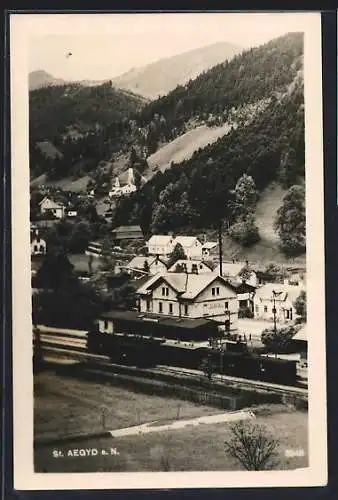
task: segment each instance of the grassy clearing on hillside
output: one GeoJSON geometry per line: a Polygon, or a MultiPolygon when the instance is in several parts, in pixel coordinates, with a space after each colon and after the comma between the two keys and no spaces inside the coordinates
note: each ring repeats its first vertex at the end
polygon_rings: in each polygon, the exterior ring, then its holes
{"type": "Polygon", "coordinates": [[[229,132],[230,128],[231,127],[227,124],[217,127],[209,127],[204,124],[189,131],[162,147],[152,155],[146,159],[151,170],[154,170],[156,166],[162,171],[163,171],[170,166],[171,162],[179,163],[190,158],[199,148],[203,148],[209,144],[211,144],[229,132]]]}
{"type": "MultiPolygon", "coordinates": [[[[89,272],[88,261],[89,263],[89,256],[85,254],[69,254],[68,257],[69,261],[74,265],[74,270],[77,272],[89,272]]],[[[99,267],[101,262],[99,257],[94,257],[92,260],[92,264],[93,272],[97,271],[99,267]]]]}
{"type": "Polygon", "coordinates": [[[77,192],[86,191],[87,187],[87,183],[90,181],[90,176],[86,175],[75,180],[72,178],[64,178],[59,180],[51,181],[47,180],[46,174],[42,174],[42,175],[36,178],[30,183],[31,187],[39,187],[39,185],[49,186],[61,189],[66,191],[70,191],[77,192]]]}

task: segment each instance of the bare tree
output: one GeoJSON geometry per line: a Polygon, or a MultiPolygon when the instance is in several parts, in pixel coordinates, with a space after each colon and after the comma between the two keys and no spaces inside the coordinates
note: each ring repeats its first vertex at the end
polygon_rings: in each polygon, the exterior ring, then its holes
{"type": "Polygon", "coordinates": [[[269,432],[264,426],[246,421],[240,421],[230,425],[231,436],[230,440],[225,443],[226,452],[238,460],[246,470],[265,470],[270,469],[277,465],[277,450],[279,443],[269,432]]]}

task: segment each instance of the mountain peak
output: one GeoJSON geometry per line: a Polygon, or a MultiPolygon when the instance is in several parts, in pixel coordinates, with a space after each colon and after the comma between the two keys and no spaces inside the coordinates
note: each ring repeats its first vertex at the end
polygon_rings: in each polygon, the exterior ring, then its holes
{"type": "Polygon", "coordinates": [[[176,55],[158,60],[142,67],[131,69],[122,75],[113,79],[113,84],[117,86],[140,94],[149,98],[154,99],[171,91],[178,85],[183,85],[203,72],[218,64],[230,59],[237,54],[241,52],[243,48],[227,42],[217,42],[210,45],[198,48],[176,55]]]}
{"type": "Polygon", "coordinates": [[[66,83],[63,79],[57,78],[56,78],[48,73],[44,70],[43,69],[39,69],[33,71],[29,73],[29,90],[36,90],[36,89],[50,85],[61,85],[66,83]]]}

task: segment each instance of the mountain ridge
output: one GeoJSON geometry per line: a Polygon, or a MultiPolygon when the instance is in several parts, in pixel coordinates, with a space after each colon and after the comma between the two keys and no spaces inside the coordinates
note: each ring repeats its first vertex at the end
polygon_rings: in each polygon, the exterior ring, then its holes
{"type": "Polygon", "coordinates": [[[115,87],[131,91],[141,95],[149,99],[155,99],[161,94],[165,94],[174,89],[178,85],[182,85],[202,72],[223,61],[229,59],[243,50],[243,48],[227,42],[218,42],[216,43],[190,50],[168,57],[164,57],[145,65],[131,68],[123,74],[110,78],[99,80],[84,79],[73,81],[68,81],[62,78],[58,78],[54,76],[42,69],[35,70],[29,73],[29,89],[34,90],[49,85],[70,84],[77,83],[86,86],[99,85],[110,80],[115,87]],[[169,72],[166,68],[170,66],[169,72]]]}
{"type": "Polygon", "coordinates": [[[162,58],[147,65],[135,68],[132,68],[123,74],[112,79],[113,83],[119,87],[128,89],[155,100],[160,95],[166,94],[178,85],[182,85],[193,79],[202,72],[206,71],[218,63],[225,61],[244,50],[242,47],[226,42],[218,42],[213,44],[207,45],[172,56],[162,58]]]}

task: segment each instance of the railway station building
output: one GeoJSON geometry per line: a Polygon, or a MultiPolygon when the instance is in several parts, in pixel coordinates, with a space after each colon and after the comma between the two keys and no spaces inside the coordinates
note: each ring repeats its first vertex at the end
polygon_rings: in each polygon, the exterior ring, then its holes
{"type": "Polygon", "coordinates": [[[169,317],[192,319],[210,319],[224,326],[227,331],[236,330],[238,322],[238,300],[236,287],[224,278],[211,273],[200,274],[178,273],[170,272],[154,276],[140,286],[137,292],[139,299],[139,312],[146,314],[150,313],[169,317]]]}

